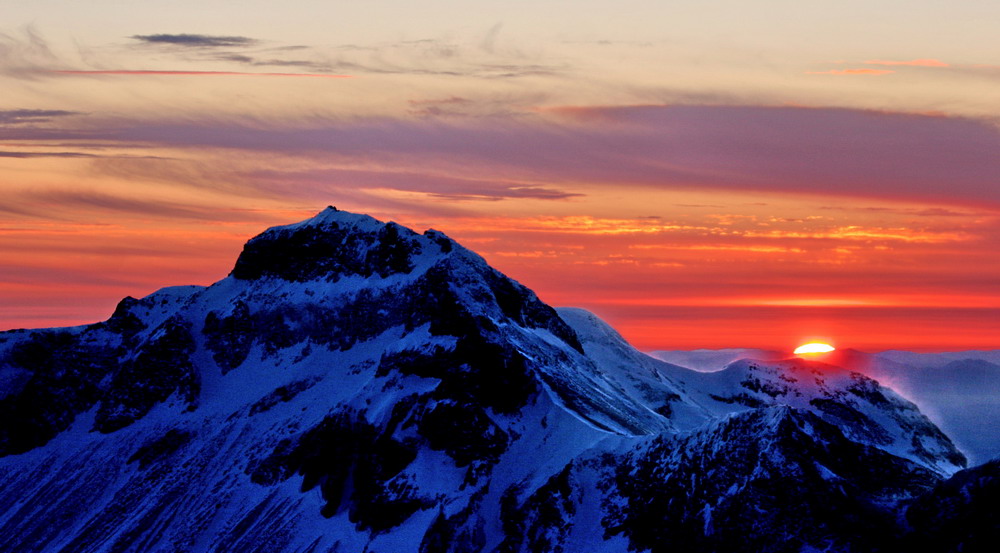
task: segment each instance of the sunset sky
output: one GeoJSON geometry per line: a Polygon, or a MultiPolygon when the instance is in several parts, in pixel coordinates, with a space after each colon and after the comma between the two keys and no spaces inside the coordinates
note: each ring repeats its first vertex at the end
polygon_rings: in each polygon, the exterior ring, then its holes
{"type": "Polygon", "coordinates": [[[0,42],[0,329],[71,325],[106,319],[123,296],[142,296],[169,284],[208,284],[226,276],[245,241],[268,226],[301,220],[330,205],[413,227],[442,230],[554,305],[584,306],[606,319],[641,350],[752,347],[789,349],[810,338],[865,350],[1000,349],[1000,4],[994,0],[840,2],[646,1],[221,1],[6,0],[0,42]]]}

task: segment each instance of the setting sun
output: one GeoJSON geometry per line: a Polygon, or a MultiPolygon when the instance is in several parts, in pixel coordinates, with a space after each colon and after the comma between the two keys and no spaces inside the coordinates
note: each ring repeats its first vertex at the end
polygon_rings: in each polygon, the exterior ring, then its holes
{"type": "Polygon", "coordinates": [[[795,354],[802,354],[825,353],[831,352],[835,350],[835,348],[828,344],[816,342],[812,342],[801,345],[792,352],[795,354]]]}

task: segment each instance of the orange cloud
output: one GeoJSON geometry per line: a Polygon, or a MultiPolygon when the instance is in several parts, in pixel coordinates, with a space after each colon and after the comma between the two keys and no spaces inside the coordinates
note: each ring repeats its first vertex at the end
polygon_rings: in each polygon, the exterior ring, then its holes
{"type": "Polygon", "coordinates": [[[785,231],[776,230],[764,232],[750,231],[741,234],[742,236],[756,238],[814,239],[825,239],[875,241],[893,241],[913,243],[937,243],[958,242],[972,239],[971,235],[960,232],[936,232],[924,231],[906,228],[866,228],[854,225],[850,225],[819,232],[785,231]]]}
{"type": "Polygon", "coordinates": [[[469,222],[468,228],[480,231],[499,231],[510,230],[565,233],[570,234],[599,235],[648,234],[676,231],[706,230],[706,227],[663,223],[660,219],[622,218],[608,218],[585,215],[573,215],[558,217],[549,216],[529,218],[523,217],[501,217],[483,218],[469,222]]]}
{"type": "Polygon", "coordinates": [[[644,250],[672,250],[695,251],[714,251],[737,252],[764,253],[806,253],[805,249],[794,247],[750,245],[719,245],[715,244],[697,245],[667,244],[637,244],[628,246],[629,249],[644,250]]]}
{"type": "Polygon", "coordinates": [[[923,58],[906,61],[890,60],[868,60],[863,63],[870,65],[897,66],[937,67],[949,67],[949,64],[936,59],[923,58]]]}

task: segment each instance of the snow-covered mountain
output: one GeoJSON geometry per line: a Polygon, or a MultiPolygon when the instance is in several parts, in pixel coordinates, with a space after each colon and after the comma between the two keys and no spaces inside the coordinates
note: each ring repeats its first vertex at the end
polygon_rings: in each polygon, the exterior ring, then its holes
{"type": "Polygon", "coordinates": [[[660,350],[648,352],[650,356],[663,361],[699,371],[710,372],[723,369],[729,364],[740,359],[781,360],[789,356],[777,351],[748,348],[727,348],[716,350],[705,349],[691,350],[660,350]]]}
{"type": "Polygon", "coordinates": [[[967,351],[942,354],[917,354],[898,352],[884,352],[872,355],[856,352],[839,362],[845,366],[856,366],[859,371],[891,386],[920,407],[966,454],[972,463],[981,463],[1000,456],[1000,432],[995,431],[1000,425],[1000,352],[967,351]]]}
{"type": "MultiPolygon", "coordinates": [[[[822,362],[847,368],[874,379],[889,387],[917,405],[934,423],[940,427],[973,463],[982,463],[1000,456],[1000,433],[994,430],[1000,426],[1000,351],[972,351],[933,353],[918,353],[898,351],[867,353],[851,349],[844,349],[820,356],[822,362]]],[[[720,370],[731,362],[744,358],[778,361],[790,355],[779,352],[748,349],[728,349],[724,350],[654,351],[649,355],[661,360],[708,372],[720,370]]]]}
{"type": "Polygon", "coordinates": [[[416,233],[399,225],[329,208],[306,222],[269,229],[247,243],[230,276],[211,286],[166,288],[142,299],[125,298],[106,322],[70,328],[0,333],[0,551],[539,552],[876,550],[911,532],[902,514],[928,508],[966,461],[945,435],[912,404],[871,378],[835,366],[799,360],[736,360],[719,372],[705,373],[660,361],[637,351],[596,317],[582,310],[555,310],[440,232],[416,233]]]}
{"type": "MultiPolygon", "coordinates": [[[[921,464],[942,474],[949,474],[965,466],[966,460],[946,436],[912,403],[863,374],[825,363],[796,358],[776,361],[745,359],[731,362],[721,370],[712,372],[696,371],[659,361],[635,350],[612,329],[589,313],[563,308],[559,313],[578,333],[588,354],[607,368],[619,367],[615,373],[623,379],[636,380],[642,374],[634,367],[643,367],[662,378],[682,393],[685,404],[697,406],[711,419],[746,410],[781,405],[812,412],[837,427],[852,440],[870,445],[921,464]]],[[[656,383],[646,382],[644,388],[654,387],[656,383]]]]}

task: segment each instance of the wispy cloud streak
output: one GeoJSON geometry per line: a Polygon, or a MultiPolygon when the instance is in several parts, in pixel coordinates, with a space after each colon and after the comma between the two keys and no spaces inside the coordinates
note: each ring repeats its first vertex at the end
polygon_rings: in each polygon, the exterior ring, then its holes
{"type": "MultiPolygon", "coordinates": [[[[208,151],[243,151],[297,159],[298,169],[282,175],[291,165],[272,165],[270,177],[252,177],[262,190],[293,194],[322,178],[357,186],[417,191],[440,197],[498,197],[565,197],[571,193],[587,193],[588,188],[621,185],[669,189],[728,189],[946,201],[949,205],[1000,204],[996,175],[1000,174],[1000,130],[987,122],[960,118],[838,109],[684,106],[644,106],[559,110],[535,116],[399,120],[378,119],[309,121],[310,127],[253,126],[220,120],[202,124],[122,123],[64,130],[16,125],[0,128],[0,139],[45,145],[59,141],[102,142],[126,146],[139,144],[185,150],[196,156],[208,151]]],[[[266,168],[247,159],[244,178],[266,168]]]]}
{"type": "Polygon", "coordinates": [[[647,106],[631,108],[587,108],[556,118],[477,118],[458,122],[369,120],[365,121],[316,123],[312,129],[249,128],[218,123],[211,126],[145,125],[119,129],[107,138],[185,148],[211,147],[305,156],[331,163],[368,163],[387,171],[468,178],[489,174],[554,188],[600,186],[612,183],[661,188],[714,188],[882,197],[940,199],[955,203],[987,202],[1000,205],[1000,187],[996,187],[996,175],[1000,173],[1000,130],[988,123],[969,119],[835,109],[669,106],[647,106]]]}
{"type": "Polygon", "coordinates": [[[808,71],[804,74],[813,75],[824,75],[847,76],[859,75],[876,76],[895,73],[895,71],[891,70],[860,68],[854,69],[829,70],[825,71],[808,71]]]}
{"type": "Polygon", "coordinates": [[[80,112],[64,110],[38,109],[14,109],[12,110],[0,110],[0,125],[15,125],[30,124],[47,123],[56,119],[80,114],[80,112]]]}
{"type": "Polygon", "coordinates": [[[33,158],[96,158],[100,156],[94,154],[79,152],[28,152],[6,151],[0,151],[0,158],[30,159],[33,158]]]}
{"type": "Polygon", "coordinates": [[[211,71],[187,71],[179,70],[175,71],[165,70],[51,70],[47,73],[62,75],[103,76],[231,76],[254,77],[300,77],[323,78],[352,78],[352,75],[306,73],[281,73],[259,72],[211,71]]]}
{"type": "Polygon", "coordinates": [[[227,47],[250,46],[256,44],[257,40],[241,36],[227,36],[196,34],[153,34],[149,35],[134,35],[130,38],[149,44],[176,46],[192,48],[214,48],[227,47]]]}

